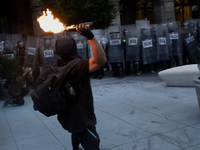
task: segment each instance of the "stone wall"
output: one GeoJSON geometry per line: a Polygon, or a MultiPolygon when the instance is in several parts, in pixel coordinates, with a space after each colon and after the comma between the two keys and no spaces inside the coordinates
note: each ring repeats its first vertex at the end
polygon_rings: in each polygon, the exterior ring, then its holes
{"type": "Polygon", "coordinates": [[[43,31],[40,27],[38,21],[37,23],[37,18],[42,15],[43,15],[43,12],[37,0],[30,0],[30,4],[32,15],[33,28],[34,32],[34,36],[39,37],[43,36],[45,33],[43,31]]]}
{"type": "Polygon", "coordinates": [[[154,14],[155,23],[162,23],[174,21],[176,20],[175,17],[174,1],[175,0],[153,0],[154,14]]]}

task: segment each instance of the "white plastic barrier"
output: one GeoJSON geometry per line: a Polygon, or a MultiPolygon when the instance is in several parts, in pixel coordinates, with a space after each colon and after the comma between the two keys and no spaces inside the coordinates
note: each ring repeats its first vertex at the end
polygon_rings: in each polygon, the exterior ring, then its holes
{"type": "Polygon", "coordinates": [[[186,65],[172,68],[164,70],[165,71],[160,71],[158,74],[161,79],[169,86],[173,86],[190,87],[194,87],[194,83],[193,78],[199,75],[200,75],[199,68],[198,70],[197,64],[193,64],[191,65],[186,65]]]}

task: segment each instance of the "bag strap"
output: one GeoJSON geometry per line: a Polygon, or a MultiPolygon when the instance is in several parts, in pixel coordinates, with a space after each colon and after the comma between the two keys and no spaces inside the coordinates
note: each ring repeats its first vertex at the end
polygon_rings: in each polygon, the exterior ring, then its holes
{"type": "MultiPolygon", "coordinates": [[[[59,81],[59,86],[57,87],[60,87],[62,83],[63,82],[65,77],[70,70],[79,62],[80,62],[81,59],[76,59],[72,60],[68,63],[66,63],[68,64],[60,68],[63,68],[60,70],[65,72],[61,75],[62,76],[60,82],[59,81]]],[[[57,90],[56,88],[52,96],[52,97],[56,96],[56,95],[60,89],[61,88],[57,88],[57,90]]]]}
{"type": "Polygon", "coordinates": [[[67,63],[68,64],[62,67],[63,69],[64,72],[65,70],[65,74],[63,75],[65,75],[79,62],[80,62],[81,59],[73,59],[75,60],[71,60],[71,61],[67,63]]]}

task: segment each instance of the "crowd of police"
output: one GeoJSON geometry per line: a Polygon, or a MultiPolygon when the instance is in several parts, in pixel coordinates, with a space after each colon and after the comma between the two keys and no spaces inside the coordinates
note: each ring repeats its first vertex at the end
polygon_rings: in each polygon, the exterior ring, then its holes
{"type": "Polygon", "coordinates": [[[114,31],[110,32],[105,37],[106,34],[102,32],[102,35],[99,41],[101,42],[106,52],[108,59],[109,66],[111,66],[113,72],[113,76],[123,77],[125,75],[130,75],[132,72],[136,75],[140,75],[141,73],[145,73],[155,74],[155,72],[177,66],[189,64],[193,64],[198,63],[199,60],[197,58],[200,54],[199,48],[200,44],[200,20],[196,19],[186,21],[182,25],[179,21],[170,22],[159,24],[150,24],[149,20],[143,19],[145,20],[137,20],[134,25],[125,25],[121,27],[121,32],[114,31]]]}
{"type": "MultiPolygon", "coordinates": [[[[137,20],[135,24],[122,26],[116,30],[107,29],[103,30],[96,29],[91,31],[102,45],[106,53],[108,61],[105,66],[101,68],[93,74],[93,78],[97,78],[101,79],[104,75],[104,71],[112,71],[112,75],[118,77],[122,77],[126,75],[130,75],[132,73],[139,76],[142,73],[149,73],[154,74],[156,71],[182,65],[197,63],[196,57],[198,54],[200,42],[200,36],[199,32],[200,20],[189,20],[182,24],[176,21],[160,24],[150,24],[148,20],[137,20]]],[[[18,59],[20,65],[28,67],[31,71],[32,69],[35,79],[42,70],[55,64],[59,58],[55,51],[55,44],[57,37],[62,36],[59,34],[54,34],[42,37],[43,38],[28,36],[24,41],[20,34],[0,34],[0,50],[4,57],[8,59],[18,59]]],[[[72,30],[73,31],[67,31],[62,34],[66,34],[70,36],[75,40],[77,47],[77,51],[80,56],[85,59],[93,57],[92,50],[88,43],[86,38],[81,35],[77,32],[72,30]]]]}

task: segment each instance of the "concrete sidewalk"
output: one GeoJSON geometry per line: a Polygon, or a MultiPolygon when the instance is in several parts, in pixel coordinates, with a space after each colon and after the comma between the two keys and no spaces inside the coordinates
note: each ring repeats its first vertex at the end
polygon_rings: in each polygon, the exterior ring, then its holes
{"type": "MultiPolygon", "coordinates": [[[[196,94],[194,88],[167,87],[165,83],[161,81],[157,75],[146,74],[139,76],[134,76],[134,75],[120,79],[119,78],[107,77],[101,80],[95,79],[91,79],[94,98],[95,111],[98,121],[97,130],[101,139],[100,150],[200,150],[200,113],[196,94]]],[[[24,106],[16,107],[10,107],[2,108],[3,102],[0,100],[0,150],[72,150],[70,134],[61,127],[55,116],[47,118],[38,112],[35,112],[32,108],[32,101],[29,95],[24,98],[26,102],[24,106]]]]}

